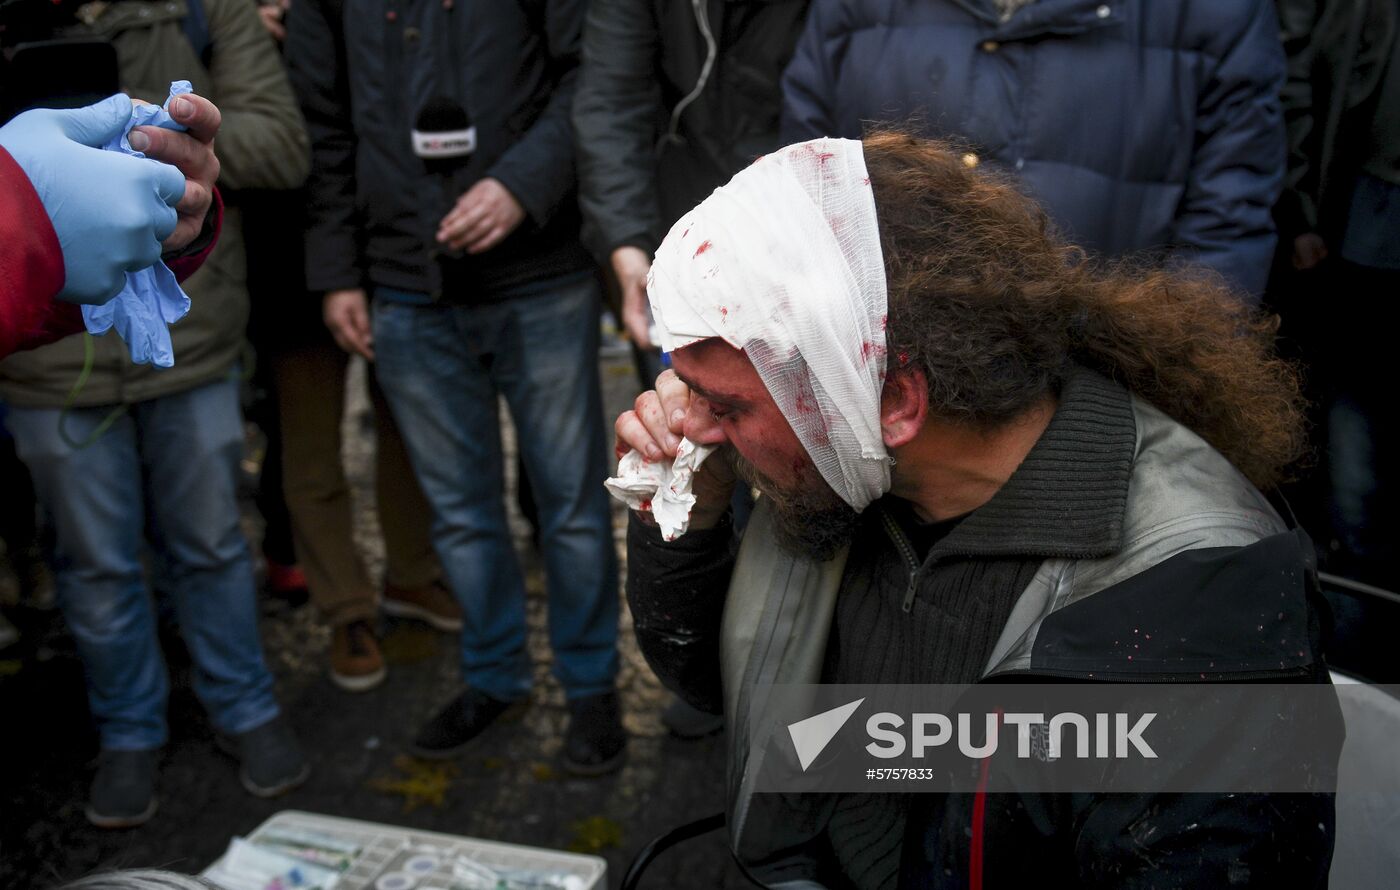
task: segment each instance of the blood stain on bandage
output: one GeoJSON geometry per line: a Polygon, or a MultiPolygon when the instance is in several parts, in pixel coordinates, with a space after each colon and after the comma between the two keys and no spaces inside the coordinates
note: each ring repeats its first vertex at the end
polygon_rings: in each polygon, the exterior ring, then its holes
{"type": "Polygon", "coordinates": [[[639,505],[639,510],[643,512],[650,512],[652,508],[652,499],[644,499],[639,505]]]}
{"type": "Polygon", "coordinates": [[[698,258],[712,247],[712,241],[706,240],[701,243],[693,254],[693,258],[698,258]]]}
{"type": "Polygon", "coordinates": [[[721,316],[721,320],[722,322],[726,320],[729,313],[728,307],[724,306],[717,306],[718,310],[721,316]]]}
{"type": "Polygon", "coordinates": [[[883,360],[887,350],[885,345],[871,341],[864,341],[861,346],[862,363],[867,363],[873,358],[883,360]]]}

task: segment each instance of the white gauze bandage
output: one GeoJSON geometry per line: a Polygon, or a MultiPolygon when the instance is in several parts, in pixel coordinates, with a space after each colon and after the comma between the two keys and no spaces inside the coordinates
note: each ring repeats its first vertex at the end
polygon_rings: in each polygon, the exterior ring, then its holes
{"type": "Polygon", "coordinates": [[[886,283],[874,201],[860,141],[826,138],[792,145],[757,160],[675,223],[657,251],[647,288],[662,348],[669,352],[706,338],[719,337],[746,354],[823,478],[845,502],[858,511],[889,490],[889,458],[880,432],[880,397],[886,369],[886,283]]]}

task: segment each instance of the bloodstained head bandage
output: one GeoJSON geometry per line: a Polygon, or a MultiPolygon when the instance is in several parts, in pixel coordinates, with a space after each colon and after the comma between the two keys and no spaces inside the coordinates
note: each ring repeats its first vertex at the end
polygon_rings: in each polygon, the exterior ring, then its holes
{"type": "Polygon", "coordinates": [[[673,226],[656,253],[647,287],[662,349],[670,352],[705,338],[719,337],[745,353],[825,481],[850,507],[862,509],[890,488],[889,458],[880,432],[880,396],[886,370],[886,283],[874,201],[860,141],[824,138],[789,146],[759,159],[685,215],[673,226]]]}

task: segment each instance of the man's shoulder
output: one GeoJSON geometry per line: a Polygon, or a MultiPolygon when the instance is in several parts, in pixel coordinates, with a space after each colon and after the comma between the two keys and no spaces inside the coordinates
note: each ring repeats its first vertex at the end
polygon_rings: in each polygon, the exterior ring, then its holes
{"type": "Polygon", "coordinates": [[[1265,496],[1219,452],[1197,434],[1141,398],[1132,399],[1137,438],[1124,517],[1123,547],[1110,557],[1083,561],[1075,567],[1077,597],[1119,582],[1185,551],[1219,547],[1246,547],[1289,529],[1265,496]]]}

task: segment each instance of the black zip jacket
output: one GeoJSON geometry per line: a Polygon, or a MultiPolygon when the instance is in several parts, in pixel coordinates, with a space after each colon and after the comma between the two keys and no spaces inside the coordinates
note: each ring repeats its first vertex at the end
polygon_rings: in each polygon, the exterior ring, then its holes
{"type": "Polygon", "coordinates": [[[319,292],[377,284],[431,295],[450,302],[473,302],[524,289],[536,282],[592,268],[580,243],[570,114],[584,6],[583,0],[516,0],[512,2],[459,2],[449,8],[433,0],[297,0],[288,16],[285,57],[313,140],[306,264],[308,289],[319,292]],[[433,238],[439,221],[460,195],[485,176],[499,180],[526,210],[526,221],[501,243],[480,256],[438,261],[433,238]],[[410,134],[425,101],[443,95],[463,106],[479,132],[476,152],[449,177],[430,175],[413,151],[410,134]]]}
{"type": "Polygon", "coordinates": [[[804,22],[808,0],[706,0],[698,8],[687,0],[593,0],[589,5],[573,119],[578,143],[581,205],[585,216],[585,241],[602,263],[617,246],[636,246],[652,254],[673,222],[760,155],[779,147],[780,79],[804,22]],[[714,41],[714,60],[706,76],[707,30],[714,41]],[[702,89],[681,109],[672,128],[672,114],[699,85],[702,89]]]}

